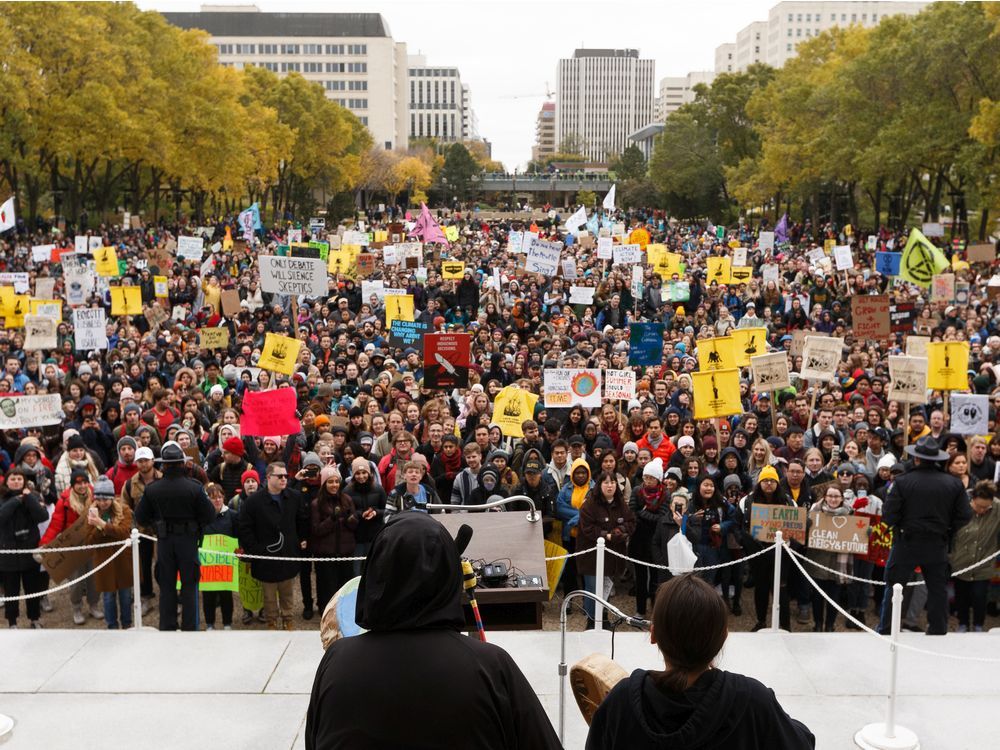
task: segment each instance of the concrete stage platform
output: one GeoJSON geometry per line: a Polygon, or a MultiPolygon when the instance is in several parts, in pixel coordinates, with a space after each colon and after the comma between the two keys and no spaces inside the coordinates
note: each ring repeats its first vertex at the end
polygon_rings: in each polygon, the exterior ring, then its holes
{"type": "MultiPolygon", "coordinates": [[[[86,750],[109,747],[156,749],[203,747],[272,750],[302,750],[306,707],[321,648],[317,631],[289,633],[239,632],[160,633],[155,631],[0,630],[0,711],[17,722],[3,750],[86,750]]],[[[730,635],[720,666],[754,676],[773,688],[787,711],[810,726],[823,750],[851,748],[856,729],[884,718],[888,670],[888,648],[865,634],[800,634],[738,633],[730,635]]],[[[997,747],[997,718],[1000,714],[1000,666],[912,653],[900,651],[898,722],[916,732],[925,750],[997,747]]],[[[558,722],[558,632],[496,632],[488,637],[511,653],[536,690],[554,726],[558,722]]],[[[904,632],[902,642],[951,655],[1000,658],[1000,634],[952,634],[938,639],[904,632]]],[[[640,632],[615,635],[615,659],[626,669],[661,666],[656,650],[640,632]]],[[[572,632],[567,639],[569,664],[596,650],[610,655],[611,634],[572,632]]],[[[567,748],[583,748],[587,729],[570,693],[567,708],[567,748]]]]}

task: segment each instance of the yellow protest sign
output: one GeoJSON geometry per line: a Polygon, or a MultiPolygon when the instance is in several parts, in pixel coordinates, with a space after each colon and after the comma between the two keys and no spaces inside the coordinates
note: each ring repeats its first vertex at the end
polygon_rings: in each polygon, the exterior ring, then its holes
{"type": "Polygon", "coordinates": [[[707,276],[706,280],[708,283],[715,282],[719,284],[727,284],[731,283],[731,258],[728,256],[711,256],[707,258],[707,276]]]}
{"type": "Polygon", "coordinates": [[[444,228],[445,236],[449,242],[454,242],[458,240],[459,236],[459,229],[455,226],[451,225],[444,228]]]}
{"type": "Polygon", "coordinates": [[[650,243],[650,234],[644,227],[638,226],[629,234],[628,239],[630,244],[638,244],[644,252],[650,243]]]}
{"type": "Polygon", "coordinates": [[[338,249],[330,249],[328,255],[328,273],[335,275],[344,275],[354,278],[356,271],[356,255],[349,250],[350,247],[360,247],[358,246],[343,246],[338,249]]]}
{"type": "Polygon", "coordinates": [[[376,230],[373,234],[373,242],[378,243],[384,243],[388,241],[388,231],[384,230],[376,230]]]}
{"type": "Polygon", "coordinates": [[[225,327],[215,327],[213,328],[204,328],[199,330],[199,344],[201,348],[210,349],[223,349],[227,347],[229,343],[229,329],[225,327]]]}
{"type": "Polygon", "coordinates": [[[736,367],[734,348],[734,343],[731,336],[699,339],[697,343],[697,355],[700,371],[731,369],[736,367]]]}
{"type": "Polygon", "coordinates": [[[234,245],[230,226],[226,226],[225,231],[225,235],[223,239],[222,246],[223,250],[227,251],[232,249],[234,245]]]}
{"type": "Polygon", "coordinates": [[[732,249],[736,249],[742,246],[741,245],[740,241],[736,239],[731,239],[728,243],[728,247],[732,249]]]}
{"type": "Polygon", "coordinates": [[[823,245],[825,254],[830,255],[834,252],[834,249],[836,245],[836,239],[825,239],[823,245]]]}
{"type": "Polygon", "coordinates": [[[109,289],[112,304],[111,311],[111,315],[138,315],[142,313],[142,309],[141,288],[131,286],[129,287],[112,287],[109,289]]]}
{"type": "Polygon", "coordinates": [[[729,369],[716,371],[692,373],[694,400],[694,419],[707,419],[743,413],[740,396],[739,369],[729,369]]]}
{"type": "Polygon", "coordinates": [[[899,277],[926,288],[930,287],[934,275],[940,273],[948,267],[948,261],[940,249],[934,245],[918,230],[914,228],[910,232],[902,254],[899,277]]]}
{"type": "Polygon", "coordinates": [[[98,276],[107,277],[116,277],[120,275],[116,251],[112,246],[98,248],[94,251],[95,269],[98,276]]]}
{"type": "Polygon", "coordinates": [[[414,299],[413,295],[386,295],[385,300],[385,330],[389,331],[393,320],[414,321],[414,299]]]}
{"type": "Polygon", "coordinates": [[[654,272],[660,275],[661,279],[670,280],[675,274],[680,275],[683,256],[679,254],[669,252],[664,244],[649,244],[646,249],[647,255],[647,262],[654,272]]]}
{"type": "Polygon", "coordinates": [[[15,302],[15,292],[13,286],[4,286],[0,288],[0,316],[6,317],[10,315],[15,302]]]}
{"type": "Polygon", "coordinates": [[[62,316],[62,301],[49,299],[36,299],[32,298],[29,302],[29,314],[53,318],[61,320],[62,316]]]}
{"type": "Polygon", "coordinates": [[[5,327],[9,329],[23,327],[25,323],[24,319],[26,314],[28,314],[30,299],[29,295],[18,295],[14,294],[5,317],[5,327]]]}
{"type": "Polygon", "coordinates": [[[748,266],[746,267],[732,267],[730,273],[731,283],[736,284],[744,284],[749,282],[752,278],[753,268],[748,266]]]}
{"type": "Polygon", "coordinates": [[[461,280],[464,274],[465,266],[464,262],[460,261],[444,261],[441,266],[443,279],[452,279],[461,280]]]}
{"type": "Polygon", "coordinates": [[[970,350],[968,342],[950,341],[948,342],[928,342],[927,347],[928,368],[927,373],[927,387],[932,389],[947,390],[965,390],[969,387],[967,374],[970,350]]]}
{"type": "Polygon", "coordinates": [[[287,375],[291,375],[294,371],[302,342],[298,339],[267,332],[262,353],[257,363],[259,367],[287,375]]]}
{"type": "Polygon", "coordinates": [[[168,280],[166,276],[153,276],[154,284],[154,293],[156,298],[166,298],[169,296],[168,285],[168,280]]]}
{"type": "Polygon", "coordinates": [[[739,367],[750,366],[750,357],[767,353],[767,328],[741,328],[731,329],[729,335],[732,339],[735,358],[735,366],[739,367]]]}
{"type": "Polygon", "coordinates": [[[534,409],[539,396],[512,384],[502,389],[495,397],[492,421],[500,427],[503,435],[510,437],[523,437],[522,424],[525,420],[534,419],[534,409]]]}

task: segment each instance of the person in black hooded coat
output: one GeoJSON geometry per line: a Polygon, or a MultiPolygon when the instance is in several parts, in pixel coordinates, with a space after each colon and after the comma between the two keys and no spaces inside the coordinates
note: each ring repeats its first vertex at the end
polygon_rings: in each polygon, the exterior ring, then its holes
{"type": "Polygon", "coordinates": [[[318,666],[306,719],[305,746],[307,750],[425,748],[474,748],[481,750],[508,748],[560,748],[559,741],[535,693],[511,657],[502,648],[461,634],[465,627],[460,551],[448,531],[433,518],[418,512],[402,512],[387,522],[374,539],[357,591],[356,622],[369,632],[332,642],[318,666]]]}

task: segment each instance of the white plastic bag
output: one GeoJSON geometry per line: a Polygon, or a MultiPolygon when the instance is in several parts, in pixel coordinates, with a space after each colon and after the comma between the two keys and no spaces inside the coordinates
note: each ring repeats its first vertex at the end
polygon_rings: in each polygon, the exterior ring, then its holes
{"type": "Polygon", "coordinates": [[[670,571],[674,576],[689,572],[697,563],[697,556],[691,543],[683,533],[676,533],[667,544],[668,566],[670,571]]]}

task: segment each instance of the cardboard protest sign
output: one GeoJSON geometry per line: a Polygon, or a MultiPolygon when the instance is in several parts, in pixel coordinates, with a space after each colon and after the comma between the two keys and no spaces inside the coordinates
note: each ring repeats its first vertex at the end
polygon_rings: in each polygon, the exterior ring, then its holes
{"type": "Polygon", "coordinates": [[[106,314],[104,308],[77,308],[73,309],[74,342],[76,351],[104,350],[108,349],[108,339],[106,331],[106,314]]]}
{"type": "Polygon", "coordinates": [[[751,357],[767,352],[767,329],[762,327],[738,328],[731,329],[728,335],[732,338],[735,361],[735,366],[741,367],[749,366],[751,357]]]}
{"type": "Polygon", "coordinates": [[[727,284],[731,283],[731,269],[732,267],[731,258],[727,256],[711,256],[706,259],[707,269],[706,281],[710,284],[711,282],[715,282],[719,284],[727,284]]]}
{"type": "Polygon", "coordinates": [[[631,323],[629,329],[629,365],[649,366],[661,364],[663,353],[663,343],[664,323],[631,323]]]}
{"type": "Polygon", "coordinates": [[[28,351],[50,350],[57,347],[57,321],[52,318],[27,314],[25,318],[25,335],[23,348],[28,351]]]}
{"type": "Polygon", "coordinates": [[[791,383],[786,352],[776,352],[778,353],[757,355],[750,359],[750,365],[753,376],[755,390],[758,394],[789,387],[791,383]]]}
{"type": "Polygon", "coordinates": [[[811,523],[808,536],[808,548],[845,554],[867,554],[869,541],[868,532],[870,519],[853,515],[835,515],[818,511],[809,513],[811,523]]]}
{"type": "Polygon", "coordinates": [[[28,315],[46,317],[58,321],[62,321],[62,304],[61,300],[55,299],[30,299],[29,304],[28,315]]]}
{"type": "Polygon", "coordinates": [[[142,313],[142,308],[141,289],[138,287],[111,287],[109,291],[111,298],[111,311],[112,315],[138,315],[142,313]]]}
{"type": "Polygon", "coordinates": [[[906,336],[905,345],[905,355],[915,357],[927,357],[927,345],[931,340],[929,336],[920,336],[911,334],[906,336]]]}
{"type": "Polygon", "coordinates": [[[234,317],[240,314],[241,308],[241,302],[238,291],[234,289],[226,289],[221,292],[221,303],[223,315],[227,317],[234,317]]]}
{"type": "Polygon", "coordinates": [[[961,435],[985,435],[989,433],[989,396],[985,394],[955,393],[951,395],[951,407],[950,411],[951,421],[951,431],[961,435]]]}
{"type": "Polygon", "coordinates": [[[465,269],[465,263],[462,261],[449,260],[441,263],[442,279],[462,280],[465,269]]]}
{"type": "MultiPolygon", "coordinates": [[[[231,536],[219,534],[206,534],[198,550],[200,570],[199,591],[239,591],[239,559],[233,554],[239,545],[238,540],[231,536]]],[[[177,589],[181,585],[178,573],[177,589]]]]}
{"type": "Polygon", "coordinates": [[[298,339],[267,332],[265,338],[265,342],[261,355],[257,364],[260,368],[275,371],[289,376],[294,372],[302,342],[298,339]]]}
{"type": "Polygon", "coordinates": [[[956,278],[954,273],[941,273],[934,276],[932,280],[931,289],[931,302],[953,302],[955,293],[955,284],[956,278]]]}
{"type": "Polygon", "coordinates": [[[98,276],[109,277],[118,277],[120,273],[116,251],[113,247],[102,247],[94,251],[95,269],[98,276]]]}
{"type": "Polygon", "coordinates": [[[296,258],[276,256],[260,256],[258,260],[260,265],[260,287],[262,291],[296,296],[301,295],[308,297],[324,297],[328,295],[328,280],[326,263],[319,258],[296,258]]]}
{"type": "Polygon", "coordinates": [[[991,243],[971,244],[967,249],[967,259],[969,263],[979,263],[977,262],[992,263],[996,258],[996,247],[991,243]]]}
{"type": "Polygon", "coordinates": [[[601,403],[601,393],[602,371],[598,369],[582,369],[572,368],[560,369],[548,368],[543,371],[543,379],[544,401],[546,408],[578,405],[587,408],[599,407],[601,403]]]}
{"type": "Polygon", "coordinates": [[[424,335],[424,386],[428,388],[441,389],[464,388],[468,387],[471,362],[471,334],[457,333],[434,333],[424,335]]]}
{"type": "Polygon", "coordinates": [[[537,395],[515,385],[504,387],[494,398],[494,408],[491,421],[499,426],[504,436],[523,438],[522,422],[534,418],[534,410],[538,399],[537,395]]]}
{"type": "Polygon", "coordinates": [[[371,275],[375,272],[375,256],[371,253],[359,253],[357,257],[357,275],[361,278],[365,278],[371,275]]]}
{"type": "Polygon", "coordinates": [[[430,324],[418,321],[408,321],[397,319],[391,323],[388,339],[389,346],[404,349],[411,347],[417,349],[423,359],[424,339],[424,334],[430,332],[431,328],[430,324]]]}
{"type": "Polygon", "coordinates": [[[697,355],[700,371],[731,369],[737,367],[732,336],[698,339],[697,344],[697,355]]]}
{"type": "Polygon", "coordinates": [[[806,336],[803,357],[803,362],[800,375],[802,379],[828,382],[834,378],[842,357],[843,345],[843,339],[818,336],[806,336]]]}
{"type": "Polygon", "coordinates": [[[904,403],[912,403],[923,404],[927,399],[927,383],[928,359],[921,357],[894,355],[889,355],[888,360],[890,380],[888,390],[888,398],[904,403]]]}
{"type": "Polygon", "coordinates": [[[636,375],[634,370],[614,370],[606,369],[604,373],[604,397],[612,401],[627,401],[636,397],[636,375]]]}
{"type": "Polygon", "coordinates": [[[178,258],[199,262],[201,261],[204,253],[204,237],[179,236],[177,239],[176,254],[178,258]]]}
{"type": "Polygon", "coordinates": [[[242,414],[240,420],[240,435],[247,436],[288,435],[300,433],[301,425],[296,411],[297,401],[295,388],[280,388],[265,391],[246,391],[242,403],[242,414]]]}
{"type": "MultiPolygon", "coordinates": [[[[92,553],[88,550],[64,551],[42,554],[42,565],[48,573],[53,583],[57,584],[69,578],[85,564],[90,561],[92,553]]],[[[85,519],[81,516],[47,545],[46,549],[61,549],[65,547],[75,547],[87,545],[86,532],[87,525],[85,519]]]]}
{"type": "Polygon", "coordinates": [[[54,288],[56,279],[52,277],[42,277],[40,276],[35,278],[35,289],[34,298],[41,300],[51,300],[54,296],[54,288]]]}
{"type": "Polygon", "coordinates": [[[750,530],[752,538],[760,542],[771,543],[775,541],[775,532],[781,530],[784,542],[794,540],[804,544],[806,540],[806,526],[807,514],[806,509],[792,506],[757,503],[752,503],[751,508],[750,530]]]}
{"type": "Polygon", "coordinates": [[[856,295],[851,298],[852,312],[852,324],[855,336],[859,339],[881,339],[888,338],[891,334],[891,328],[889,308],[890,303],[888,295],[856,295]]]}
{"type": "Polygon", "coordinates": [[[413,295],[405,294],[386,294],[385,299],[385,328],[390,329],[394,320],[412,321],[414,318],[414,299],[413,295]]]}
{"type": "Polygon", "coordinates": [[[968,342],[962,341],[950,341],[948,342],[930,342],[927,347],[928,354],[927,387],[932,389],[949,390],[964,390],[968,388],[968,369],[970,348],[968,342]]]}
{"type": "Polygon", "coordinates": [[[60,424],[64,418],[60,393],[41,395],[13,395],[0,397],[0,430],[19,429],[60,424]]]}
{"type": "Polygon", "coordinates": [[[560,258],[563,246],[563,242],[551,242],[535,239],[528,251],[525,264],[525,271],[529,273],[537,273],[549,276],[555,276],[558,271],[560,258]]]}
{"type": "Polygon", "coordinates": [[[225,349],[229,343],[229,329],[225,327],[213,327],[199,329],[199,347],[207,349],[225,349]]]}

